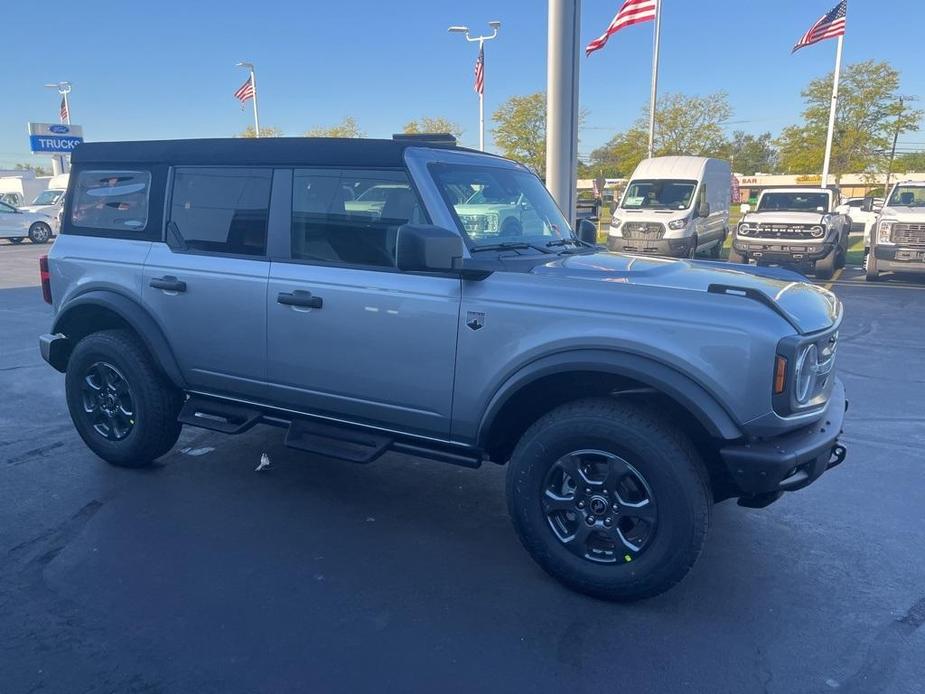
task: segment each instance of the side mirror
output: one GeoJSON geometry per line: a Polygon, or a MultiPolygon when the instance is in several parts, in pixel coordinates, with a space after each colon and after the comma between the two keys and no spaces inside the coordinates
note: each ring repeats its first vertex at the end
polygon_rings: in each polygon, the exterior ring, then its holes
{"type": "Polygon", "coordinates": [[[595,245],[597,244],[597,234],[598,236],[597,226],[594,222],[588,219],[582,219],[578,224],[578,236],[579,240],[585,243],[595,245]]]}
{"type": "Polygon", "coordinates": [[[707,202],[702,202],[698,210],[698,216],[705,218],[709,216],[711,212],[710,204],[707,202]]]}
{"type": "Polygon", "coordinates": [[[874,200],[872,197],[865,197],[863,201],[861,206],[861,210],[865,212],[873,212],[874,200]]]}
{"type": "Polygon", "coordinates": [[[405,224],[399,227],[396,242],[397,267],[404,271],[451,272],[459,270],[464,252],[464,242],[458,233],[438,226],[405,224]]]}
{"type": "Polygon", "coordinates": [[[751,207],[749,203],[744,203],[740,205],[740,213],[743,215],[747,214],[751,211],[751,207]]]}
{"type": "Polygon", "coordinates": [[[609,204],[609,208],[612,215],[614,214],[618,206],[617,200],[613,199],[609,204]]]}

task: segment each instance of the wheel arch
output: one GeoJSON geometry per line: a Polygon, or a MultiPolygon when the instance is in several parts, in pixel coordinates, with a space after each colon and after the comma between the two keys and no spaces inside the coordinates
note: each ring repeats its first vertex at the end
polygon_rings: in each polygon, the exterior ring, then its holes
{"type": "Polygon", "coordinates": [[[81,338],[101,330],[121,328],[130,330],[139,338],[161,372],[177,387],[185,389],[185,382],[169,343],[153,317],[135,301],[115,292],[104,290],[92,290],[71,299],[60,310],[53,325],[52,333],[65,335],[70,349],[61,353],[54,366],[60,371],[64,371],[72,349],[81,338]]]}
{"type": "Polygon", "coordinates": [[[517,440],[535,419],[561,404],[583,397],[617,394],[623,397],[654,398],[671,411],[673,417],[697,443],[705,445],[714,440],[737,440],[744,435],[735,420],[708,390],[680,371],[648,357],[618,351],[589,349],[565,352],[547,356],[524,366],[512,375],[496,390],[481,420],[477,436],[477,444],[494,462],[506,462],[517,440]]]}

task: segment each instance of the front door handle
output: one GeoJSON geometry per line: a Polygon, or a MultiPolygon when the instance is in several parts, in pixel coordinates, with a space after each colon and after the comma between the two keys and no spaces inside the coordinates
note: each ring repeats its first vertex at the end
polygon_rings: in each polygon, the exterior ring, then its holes
{"type": "Polygon", "coordinates": [[[166,276],[159,278],[154,278],[150,280],[149,285],[153,288],[162,290],[176,292],[185,292],[187,288],[186,282],[179,280],[173,276],[166,276]]]}
{"type": "Polygon", "coordinates": [[[301,290],[296,290],[290,293],[282,292],[278,294],[277,302],[281,304],[291,306],[317,309],[321,309],[323,305],[322,297],[314,296],[309,291],[301,290]]]}

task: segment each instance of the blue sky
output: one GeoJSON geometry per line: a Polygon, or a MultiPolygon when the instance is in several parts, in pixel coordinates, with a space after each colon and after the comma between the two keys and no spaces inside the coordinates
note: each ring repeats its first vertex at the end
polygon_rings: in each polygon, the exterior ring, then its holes
{"type": "MultiPolygon", "coordinates": [[[[27,153],[26,121],[55,121],[59,97],[43,83],[61,80],[72,81],[72,120],[84,126],[87,140],[231,136],[251,123],[251,111],[240,109],[231,95],[247,75],[233,64],[248,59],[257,65],[262,125],[279,127],[292,136],[352,114],[370,136],[388,136],[413,117],[441,114],[462,124],[467,145],[478,142],[477,98],[471,88],[476,46],[445,30],[449,24],[467,24],[478,32],[493,18],[504,22],[498,39],[486,45],[486,109],[489,114],[507,97],[545,89],[546,7],[545,0],[469,0],[465,3],[434,0],[393,0],[218,2],[211,0],[161,0],[155,4],[90,0],[48,12],[29,2],[6,2],[3,12],[3,87],[0,99],[0,166],[21,162],[47,163],[27,153]]],[[[735,111],[728,129],[775,133],[799,118],[801,89],[808,80],[833,68],[835,41],[828,41],[790,55],[791,44],[836,0],[663,0],[663,52],[660,89],[696,94],[727,90],[735,111]]],[[[652,25],[646,24],[619,31],[604,50],[581,62],[581,104],[590,112],[579,149],[583,155],[635,120],[646,101],[649,85],[652,25]]],[[[873,0],[850,0],[845,62],[874,58],[891,62],[902,71],[903,93],[925,97],[921,28],[925,25],[925,4],[920,0],[895,0],[887,6],[873,0]],[[887,22],[886,14],[902,22],[887,22]]],[[[581,37],[583,44],[602,32],[622,0],[583,0],[581,37]]],[[[906,136],[907,143],[925,142],[925,132],[906,136]]]]}

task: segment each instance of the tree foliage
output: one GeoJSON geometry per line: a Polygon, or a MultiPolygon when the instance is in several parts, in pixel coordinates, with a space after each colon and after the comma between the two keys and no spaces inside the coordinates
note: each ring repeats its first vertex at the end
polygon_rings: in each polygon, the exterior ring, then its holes
{"type": "MultiPolygon", "coordinates": [[[[678,93],[665,93],[657,103],[654,148],[654,156],[686,155],[697,156],[721,156],[728,147],[723,125],[733,112],[724,91],[705,96],[690,96],[678,93]]],[[[647,154],[648,146],[648,108],[645,108],[639,117],[628,130],[617,134],[609,141],[591,153],[591,169],[611,177],[627,177],[647,154]]]]}
{"type": "Polygon", "coordinates": [[[350,138],[361,138],[365,136],[365,132],[360,128],[356,120],[351,116],[347,116],[339,123],[332,126],[321,126],[312,128],[304,134],[308,137],[327,137],[350,138]]]}
{"type": "Polygon", "coordinates": [[[448,133],[453,135],[457,140],[461,139],[463,131],[459,124],[444,117],[429,117],[425,116],[418,119],[412,120],[404,125],[403,130],[404,134],[437,133],[448,133]]]}
{"type": "MultiPolygon", "coordinates": [[[[834,175],[883,169],[884,156],[891,145],[893,134],[917,130],[923,112],[902,106],[899,96],[899,72],[888,63],[871,60],[847,66],[841,75],[830,169],[834,175]]],[[[831,74],[812,80],[802,93],[804,99],[803,124],[790,126],[784,129],[778,141],[782,171],[794,174],[816,173],[822,170],[830,107],[833,75],[831,74]]]]}
{"type": "MultiPolygon", "coordinates": [[[[260,130],[260,136],[265,138],[270,137],[280,137],[284,135],[281,129],[276,127],[262,127],[260,130]]],[[[247,138],[256,138],[256,130],[254,126],[249,126],[238,134],[238,137],[247,138]]]]}
{"type": "Polygon", "coordinates": [[[778,155],[772,134],[768,132],[758,135],[747,134],[743,131],[735,131],[727,146],[726,151],[723,156],[730,160],[734,171],[751,177],[757,173],[773,173],[777,167],[778,155]]]}
{"type": "Polygon", "coordinates": [[[925,152],[911,152],[902,154],[896,156],[893,167],[893,171],[902,173],[911,172],[925,172],[925,152]]]}
{"type": "Polygon", "coordinates": [[[37,176],[47,176],[51,174],[51,171],[45,167],[28,163],[18,163],[14,165],[15,170],[28,171],[32,171],[37,176]]]}
{"type": "Polygon", "coordinates": [[[544,91],[524,96],[513,96],[501,105],[492,116],[495,126],[493,133],[495,143],[503,156],[521,162],[539,175],[544,175],[546,159],[546,97],[544,91]]]}

